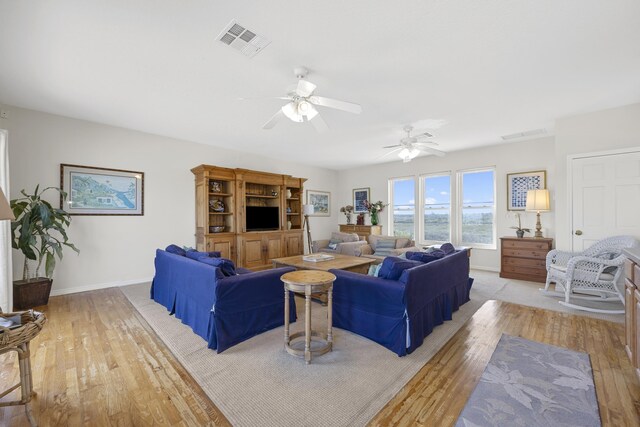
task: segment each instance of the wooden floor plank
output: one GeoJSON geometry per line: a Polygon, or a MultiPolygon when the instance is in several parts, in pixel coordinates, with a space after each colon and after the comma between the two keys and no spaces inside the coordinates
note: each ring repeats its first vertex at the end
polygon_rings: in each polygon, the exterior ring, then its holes
{"type": "MultiPolygon", "coordinates": [[[[43,308],[50,321],[31,345],[34,386],[39,395],[33,400],[33,411],[41,426],[58,425],[124,426],[158,425],[177,426],[230,425],[225,418],[160,340],[118,288],[102,290],[51,298],[48,306],[43,308]]],[[[478,381],[503,332],[533,340],[590,353],[600,412],[604,426],[640,425],[640,386],[622,345],[624,326],[596,319],[494,301],[484,305],[459,331],[369,423],[373,426],[452,426],[478,381]]],[[[0,381],[3,385],[17,382],[19,378],[16,357],[0,356],[0,381]]],[[[0,408],[0,425],[28,426],[22,407],[0,408]]]]}

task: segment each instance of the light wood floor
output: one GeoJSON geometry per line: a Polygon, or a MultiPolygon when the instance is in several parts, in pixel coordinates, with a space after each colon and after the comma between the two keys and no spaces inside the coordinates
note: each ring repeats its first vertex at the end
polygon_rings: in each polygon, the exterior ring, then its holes
{"type": "MultiPolygon", "coordinates": [[[[44,308],[50,321],[31,345],[35,390],[39,393],[32,402],[34,415],[42,426],[111,425],[125,426],[156,425],[229,425],[226,419],[166,348],[118,288],[50,298],[49,306],[44,308]]],[[[477,383],[502,333],[506,333],[590,353],[601,415],[604,426],[640,426],[640,385],[622,347],[623,326],[599,320],[493,301],[485,304],[462,328],[371,422],[373,426],[402,425],[446,426],[454,424],[468,397],[477,383]]],[[[18,381],[15,356],[0,356],[0,388],[18,381]]],[[[0,425],[28,426],[23,407],[0,408],[0,425]]]]}

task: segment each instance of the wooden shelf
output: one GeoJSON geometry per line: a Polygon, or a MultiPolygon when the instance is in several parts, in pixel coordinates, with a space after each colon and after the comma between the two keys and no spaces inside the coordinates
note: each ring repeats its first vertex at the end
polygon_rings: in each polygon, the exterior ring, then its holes
{"type": "Polygon", "coordinates": [[[251,194],[246,194],[246,197],[248,198],[252,198],[269,199],[276,199],[280,196],[255,195],[251,194]]]}
{"type": "Polygon", "coordinates": [[[298,198],[287,198],[287,200],[296,201],[301,200],[298,198]]]}
{"type": "Polygon", "coordinates": [[[291,215],[291,216],[295,215],[299,215],[299,213],[295,212],[291,212],[293,213],[286,213],[286,215],[291,215]]]}
{"type": "Polygon", "coordinates": [[[209,212],[209,215],[233,215],[233,213],[231,212],[209,212]]]}
{"type": "Polygon", "coordinates": [[[230,193],[221,193],[209,192],[209,195],[213,196],[226,197],[230,197],[233,195],[230,193]]]}

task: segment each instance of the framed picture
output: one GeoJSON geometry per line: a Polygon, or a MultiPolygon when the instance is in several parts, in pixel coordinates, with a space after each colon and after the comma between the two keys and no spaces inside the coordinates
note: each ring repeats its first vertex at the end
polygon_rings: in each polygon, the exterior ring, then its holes
{"type": "Polygon", "coordinates": [[[60,168],[61,174],[61,180],[60,185],[62,190],[67,193],[66,201],[61,197],[61,208],[73,215],[144,215],[144,172],[65,164],[61,164],[60,168]]]}
{"type": "Polygon", "coordinates": [[[307,203],[314,206],[314,216],[330,216],[331,212],[330,207],[330,192],[311,190],[307,190],[307,203]]]}
{"type": "Polygon", "coordinates": [[[507,209],[513,211],[524,211],[526,206],[526,195],[528,190],[535,189],[546,189],[546,171],[533,171],[531,172],[527,172],[507,174],[507,209]]]}
{"type": "Polygon", "coordinates": [[[364,200],[370,200],[370,188],[360,188],[353,190],[353,204],[355,213],[359,213],[368,212],[368,211],[364,206],[364,200]]]}

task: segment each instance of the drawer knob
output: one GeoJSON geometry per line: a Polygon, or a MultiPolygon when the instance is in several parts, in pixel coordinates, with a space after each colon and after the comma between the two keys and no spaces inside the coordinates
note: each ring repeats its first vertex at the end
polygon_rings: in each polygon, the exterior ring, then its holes
{"type": "Polygon", "coordinates": [[[575,233],[575,235],[579,236],[583,234],[584,233],[580,230],[576,230],[575,233]]]}

